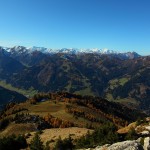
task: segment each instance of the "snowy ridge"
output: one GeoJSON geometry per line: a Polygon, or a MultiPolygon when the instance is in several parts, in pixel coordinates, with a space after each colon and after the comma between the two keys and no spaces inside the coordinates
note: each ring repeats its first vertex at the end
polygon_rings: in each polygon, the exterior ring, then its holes
{"type": "Polygon", "coordinates": [[[121,55],[125,57],[131,57],[131,55],[136,55],[137,57],[141,55],[139,55],[135,52],[127,52],[123,53],[112,50],[106,49],[107,48],[101,49],[96,48],[88,49],[84,49],[70,48],[54,49],[47,48],[43,47],[35,47],[37,46],[29,47],[28,48],[23,46],[16,46],[14,47],[9,48],[5,47],[0,47],[2,48],[8,52],[12,54],[31,54],[35,51],[39,51],[46,54],[55,54],[59,53],[70,54],[83,54],[90,53],[101,54],[99,55],[105,54],[109,55],[110,54],[117,55],[121,55]]]}

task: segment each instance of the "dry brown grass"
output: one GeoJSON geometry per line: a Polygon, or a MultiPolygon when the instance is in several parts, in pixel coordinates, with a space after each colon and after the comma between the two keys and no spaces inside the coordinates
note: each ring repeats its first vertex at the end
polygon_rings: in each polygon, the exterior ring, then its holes
{"type": "MultiPolygon", "coordinates": [[[[31,115],[38,115],[41,117],[43,117],[49,114],[50,114],[55,117],[59,118],[63,120],[72,122],[77,126],[82,128],[79,128],[76,127],[72,128],[64,128],[52,129],[48,129],[44,130],[42,134],[41,133],[41,138],[44,143],[47,141],[51,141],[52,144],[56,143],[52,141],[56,141],[59,137],[59,136],[63,139],[68,137],[69,135],[69,133],[72,137],[74,139],[78,138],[87,133],[88,129],[83,128],[84,127],[88,124],[89,126],[91,123],[92,122],[80,117],[76,117],[66,111],[66,103],[64,102],[57,102],[51,101],[47,100],[49,101],[40,102],[34,105],[29,102],[30,101],[26,102],[15,105],[15,106],[6,112],[9,114],[15,110],[18,110],[23,108],[28,109],[18,112],[19,113],[28,113],[31,115]]],[[[36,126],[33,124],[19,124],[11,123],[5,130],[0,133],[0,136],[7,136],[13,134],[17,134],[15,135],[22,134],[26,134],[32,132],[31,135],[28,140],[29,141],[31,140],[36,130],[36,126]]],[[[93,126],[97,126],[98,123],[94,122],[92,124],[93,126]]],[[[81,108],[83,109],[87,109],[84,111],[90,111],[90,110],[86,108],[81,108]]],[[[15,114],[14,114],[10,116],[15,116],[15,114]]]]}
{"type": "MultiPolygon", "coordinates": [[[[15,105],[15,106],[7,111],[7,114],[12,114],[10,113],[14,110],[18,110],[21,108],[25,108],[28,110],[24,110],[18,113],[28,113],[32,115],[38,115],[42,117],[47,116],[45,115],[51,114],[52,116],[60,118],[60,119],[72,122],[79,127],[85,127],[87,123],[88,124],[91,124],[91,122],[82,118],[78,117],[78,118],[75,117],[71,114],[66,112],[65,107],[66,107],[66,103],[64,102],[57,102],[56,104],[52,101],[46,101],[38,103],[35,105],[30,104],[30,102],[26,102],[15,105]]],[[[0,136],[2,136],[14,134],[18,135],[19,134],[23,134],[31,132],[36,130],[36,128],[34,124],[18,124],[12,123],[3,131],[1,131],[0,136]]],[[[9,115],[13,117],[16,115],[14,114],[13,115],[9,115]]],[[[95,125],[95,123],[92,124],[95,125]]]]}
{"type": "Polygon", "coordinates": [[[67,113],[65,109],[66,105],[66,103],[64,102],[57,102],[56,104],[52,101],[44,101],[46,102],[41,102],[36,104],[36,105],[27,104],[26,107],[28,109],[28,113],[41,116],[42,117],[47,116],[45,115],[50,114],[55,117],[60,118],[64,120],[66,120],[74,123],[81,127],[85,126],[88,122],[89,125],[91,122],[87,120],[86,120],[83,118],[78,117],[78,119],[77,119],[71,114],[67,113]]]}
{"type": "Polygon", "coordinates": [[[118,130],[117,132],[121,134],[129,133],[128,132],[129,130],[136,127],[136,122],[134,122],[125,127],[118,130]]]}
{"type": "Polygon", "coordinates": [[[65,107],[64,103],[62,103],[60,102],[55,104],[54,102],[46,101],[45,102],[41,102],[36,104],[37,105],[30,105],[26,108],[28,109],[30,113],[35,114],[39,114],[37,115],[43,116],[47,115],[49,112],[50,114],[54,112],[56,113],[63,109],[65,109],[65,107]]]}
{"type": "Polygon", "coordinates": [[[0,137],[7,136],[14,134],[17,135],[22,134],[29,133],[36,130],[36,129],[35,125],[30,123],[24,124],[17,124],[13,123],[9,125],[5,130],[0,132],[0,137]]]}
{"type": "MultiPolygon", "coordinates": [[[[70,135],[72,139],[77,139],[84,135],[87,135],[85,134],[89,131],[91,133],[94,131],[92,130],[84,128],[72,127],[70,128],[59,128],[47,129],[43,130],[43,133],[41,134],[40,135],[41,140],[45,143],[44,144],[48,141],[53,141],[50,144],[50,146],[53,146],[58,138],[61,137],[61,139],[64,139],[69,137],[69,135],[70,135]]],[[[35,133],[36,132],[31,132],[31,136],[27,139],[27,142],[30,143],[35,133]]]]}

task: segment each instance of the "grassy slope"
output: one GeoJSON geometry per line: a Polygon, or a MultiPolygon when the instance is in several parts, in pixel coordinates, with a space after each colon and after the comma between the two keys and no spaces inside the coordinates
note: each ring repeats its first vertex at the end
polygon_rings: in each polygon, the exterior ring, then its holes
{"type": "MultiPolygon", "coordinates": [[[[89,129],[83,128],[72,127],[70,128],[63,128],[47,129],[43,131],[43,132],[40,136],[41,140],[45,143],[44,144],[48,141],[52,141],[50,143],[50,147],[54,147],[52,146],[55,145],[55,142],[60,136],[61,138],[62,139],[68,138],[69,134],[70,135],[72,139],[76,139],[84,135],[87,135],[85,134],[89,131],[91,133],[94,131],[89,129]]],[[[31,136],[27,139],[27,141],[29,144],[32,139],[35,133],[36,132],[31,132],[31,136]]]]}
{"type": "Polygon", "coordinates": [[[123,78],[119,78],[111,80],[109,82],[107,90],[108,91],[106,95],[106,99],[113,101],[123,103],[121,104],[125,104],[125,105],[130,103],[131,105],[136,106],[138,105],[138,102],[134,99],[129,97],[127,98],[121,98],[121,100],[119,96],[117,99],[114,99],[114,98],[110,91],[117,87],[121,85],[122,86],[130,80],[130,78],[128,77],[121,77],[123,78]]]}
{"type": "MultiPolygon", "coordinates": [[[[56,104],[52,101],[46,101],[38,103],[35,105],[31,105],[29,102],[21,103],[15,106],[16,107],[11,109],[5,114],[10,114],[13,109],[19,110],[17,109],[21,108],[25,108],[29,110],[27,111],[22,111],[22,112],[31,114],[35,115],[39,115],[39,116],[43,117],[49,114],[50,114],[55,117],[61,118],[61,119],[69,121],[74,123],[78,125],[79,126],[86,126],[86,124],[91,124],[91,122],[83,118],[77,117],[79,118],[74,117],[72,114],[66,112],[65,109],[66,103],[64,102],[57,102],[56,104]]],[[[97,125],[97,123],[94,124],[97,125]]]]}
{"type": "MultiPolygon", "coordinates": [[[[72,114],[70,114],[65,111],[65,107],[66,103],[64,102],[57,102],[56,104],[52,101],[46,101],[38,103],[36,105],[32,105],[28,102],[21,103],[16,105],[12,108],[9,109],[6,113],[8,116],[13,110],[17,110],[20,108],[26,108],[29,110],[22,111],[18,113],[27,113],[41,116],[42,117],[47,116],[45,115],[50,114],[56,117],[60,118],[64,120],[69,120],[67,121],[73,122],[79,126],[83,127],[84,125],[85,127],[88,122],[90,124],[91,122],[83,118],[80,118],[80,116],[77,120],[72,114]]],[[[89,130],[91,132],[94,130],[90,130],[85,128],[72,127],[70,128],[58,128],[46,129],[42,131],[44,132],[40,135],[43,142],[50,141],[50,140],[54,141],[50,143],[50,145],[54,145],[59,136],[63,139],[68,137],[70,134],[73,139],[75,139],[81,137],[81,136],[86,134],[89,130]]],[[[16,134],[17,135],[22,134],[31,133],[31,136],[27,140],[29,144],[31,140],[32,139],[35,132],[37,130],[35,125],[30,123],[25,124],[21,123],[22,124],[15,124],[13,121],[5,130],[1,131],[0,132],[0,137],[7,136],[12,134],[16,134]]],[[[13,117],[16,115],[14,114],[13,115],[9,115],[13,117]]]]}
{"type": "MultiPolygon", "coordinates": [[[[62,120],[71,122],[75,124],[75,126],[82,127],[90,127],[91,125],[94,127],[100,126],[103,123],[108,121],[109,120],[113,122],[119,127],[124,126],[126,122],[127,121],[131,121],[135,119],[136,114],[141,115],[143,115],[133,110],[132,114],[131,115],[130,109],[127,108],[115,103],[112,103],[101,98],[91,97],[83,97],[79,95],[76,95],[68,93],[62,93],[64,92],[61,93],[56,93],[37,95],[40,99],[40,100],[44,100],[47,96],[51,96],[47,100],[39,102],[38,101],[35,105],[30,103],[33,99],[27,101],[19,104],[17,104],[11,107],[7,110],[4,112],[6,113],[1,116],[3,119],[5,116],[10,117],[14,117],[17,112],[20,114],[22,113],[26,114],[35,115],[42,117],[47,117],[48,113],[49,114],[56,118],[62,119],[62,120]],[[41,95],[42,99],[40,97],[41,95]],[[126,114],[128,113],[129,115],[126,114]]],[[[23,125],[23,129],[24,131],[24,127],[23,125]]]]}
{"type": "Polygon", "coordinates": [[[9,90],[18,92],[19,93],[26,96],[31,96],[31,97],[37,93],[38,92],[31,87],[30,89],[26,90],[14,87],[10,84],[9,84],[4,81],[0,81],[0,86],[1,86],[9,90]]]}
{"type": "Polygon", "coordinates": [[[35,126],[33,126],[35,125],[30,123],[26,124],[19,124],[11,123],[5,130],[1,131],[0,132],[0,137],[3,137],[8,136],[14,134],[16,135],[29,133],[36,130],[35,126]]]}
{"type": "Polygon", "coordinates": [[[55,104],[54,102],[48,101],[44,101],[46,102],[40,102],[39,104],[35,105],[28,105],[30,106],[26,108],[29,109],[29,113],[39,115],[43,117],[49,113],[50,114],[55,117],[61,118],[61,119],[70,121],[75,123],[76,124],[83,126],[84,126],[88,123],[92,123],[91,122],[83,118],[80,118],[80,116],[77,120],[72,114],[67,113],[65,110],[66,103],[64,102],[58,102],[55,104]]]}

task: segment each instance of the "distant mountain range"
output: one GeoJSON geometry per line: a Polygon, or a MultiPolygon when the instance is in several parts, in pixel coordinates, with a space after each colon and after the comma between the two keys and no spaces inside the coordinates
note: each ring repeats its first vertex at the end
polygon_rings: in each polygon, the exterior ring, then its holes
{"type": "Polygon", "coordinates": [[[149,110],[150,106],[150,63],[150,56],[141,56],[134,52],[122,53],[118,53],[108,50],[103,51],[98,49],[88,50],[81,52],[83,50],[69,49],[50,50],[43,48],[36,48],[38,47],[29,48],[24,47],[20,46],[11,48],[0,48],[0,86],[7,87],[12,86],[10,87],[15,89],[13,90],[20,89],[24,91],[29,91],[26,93],[47,92],[66,91],[72,93],[86,95],[101,96],[105,98],[116,102],[120,102],[131,107],[142,108],[140,109],[149,110]]]}
{"type": "Polygon", "coordinates": [[[50,49],[42,47],[34,47],[36,46],[28,48],[23,46],[16,46],[14,47],[9,48],[5,47],[1,47],[1,49],[3,49],[9,53],[12,54],[16,54],[14,53],[21,54],[28,54],[26,53],[30,54],[35,53],[33,52],[37,51],[41,52],[45,54],[50,54],[50,55],[59,53],[68,54],[75,54],[75,55],[91,53],[102,55],[106,54],[107,55],[115,55],[121,58],[127,59],[131,59],[139,57],[140,55],[135,52],[127,52],[123,53],[107,49],[100,49],[96,48],[90,49],[82,49],[70,48],[54,49],[50,49]]]}

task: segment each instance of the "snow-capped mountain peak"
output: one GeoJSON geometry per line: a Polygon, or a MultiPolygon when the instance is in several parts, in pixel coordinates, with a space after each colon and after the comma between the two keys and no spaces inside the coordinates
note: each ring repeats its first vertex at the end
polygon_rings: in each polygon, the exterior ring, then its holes
{"type": "Polygon", "coordinates": [[[28,48],[23,46],[15,46],[10,48],[2,47],[5,51],[6,51],[11,54],[18,54],[16,55],[23,54],[31,54],[36,51],[38,51],[45,54],[49,54],[50,55],[59,53],[70,54],[74,54],[76,55],[81,54],[92,53],[102,55],[118,55],[125,58],[134,58],[134,56],[138,57],[141,56],[134,52],[128,52],[122,53],[112,50],[106,48],[102,49],[96,48],[87,49],[86,47],[86,49],[68,48],[54,49],[42,47],[35,47],[37,46],[29,47],[28,48]]]}
{"type": "Polygon", "coordinates": [[[101,50],[101,53],[104,54],[118,54],[119,52],[112,50],[110,50],[106,48],[105,48],[101,50]]]}

